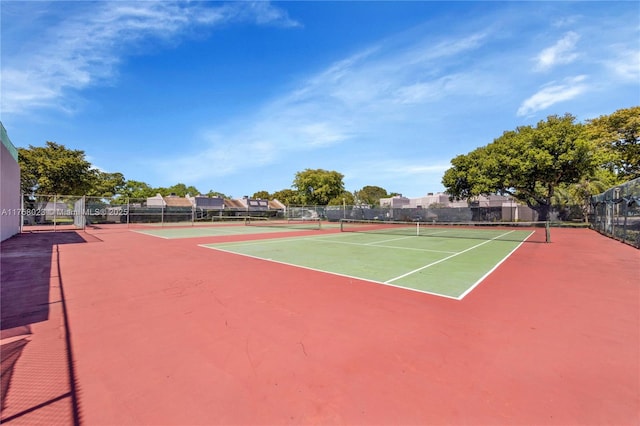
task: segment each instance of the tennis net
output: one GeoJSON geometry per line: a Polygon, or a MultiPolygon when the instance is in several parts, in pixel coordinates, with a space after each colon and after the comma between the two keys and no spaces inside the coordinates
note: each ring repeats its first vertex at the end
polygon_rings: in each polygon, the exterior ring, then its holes
{"type": "Polygon", "coordinates": [[[317,229],[321,229],[321,222],[319,218],[277,218],[255,217],[245,217],[245,225],[250,226],[273,227],[293,228],[300,229],[309,229],[313,230],[317,229]]]}
{"type": "Polygon", "coordinates": [[[389,221],[370,221],[364,220],[342,219],[340,223],[340,232],[351,232],[398,235],[403,236],[414,236],[448,238],[459,238],[506,241],[551,242],[549,222],[411,222],[389,221]]]}

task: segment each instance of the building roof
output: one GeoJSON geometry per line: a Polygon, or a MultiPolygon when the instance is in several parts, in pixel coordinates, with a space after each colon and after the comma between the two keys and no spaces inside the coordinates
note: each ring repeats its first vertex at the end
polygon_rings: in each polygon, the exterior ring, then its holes
{"type": "Polygon", "coordinates": [[[268,206],[269,204],[269,209],[276,210],[283,210],[287,207],[285,205],[278,200],[276,199],[272,200],[270,200],[268,206]]]}
{"type": "Polygon", "coordinates": [[[192,207],[192,203],[189,199],[176,196],[167,196],[163,198],[166,204],[166,206],[171,207],[192,207]]]}
{"type": "Polygon", "coordinates": [[[246,205],[241,202],[243,201],[232,199],[224,199],[224,204],[226,208],[235,209],[247,209],[246,205]]]}

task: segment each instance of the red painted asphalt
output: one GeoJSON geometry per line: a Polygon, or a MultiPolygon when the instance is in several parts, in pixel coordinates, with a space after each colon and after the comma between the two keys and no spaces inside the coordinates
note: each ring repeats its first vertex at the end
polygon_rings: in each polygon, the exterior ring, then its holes
{"type": "Polygon", "coordinates": [[[12,352],[18,358],[13,365],[3,348],[3,384],[6,372],[12,373],[1,417],[10,424],[71,424],[75,421],[87,425],[295,424],[402,425],[449,424],[499,425],[526,424],[582,425],[593,424],[638,425],[640,419],[640,251],[587,230],[553,229],[552,244],[525,244],[461,302],[200,248],[197,244],[217,241],[215,237],[167,241],[122,229],[52,234],[23,234],[2,243],[3,330],[10,325],[23,334],[2,340],[28,342],[12,352]]]}

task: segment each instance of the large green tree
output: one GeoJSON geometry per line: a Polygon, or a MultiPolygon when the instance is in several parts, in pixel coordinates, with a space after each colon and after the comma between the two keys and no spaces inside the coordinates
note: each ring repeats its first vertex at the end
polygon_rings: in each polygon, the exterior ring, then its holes
{"type": "Polygon", "coordinates": [[[217,197],[225,199],[231,198],[231,197],[226,195],[226,194],[212,190],[209,190],[205,195],[209,197],[217,197]]]}
{"type": "Polygon", "coordinates": [[[125,179],[123,174],[118,172],[112,173],[103,172],[95,169],[93,171],[93,181],[90,189],[88,190],[87,195],[92,196],[111,198],[121,193],[125,186],[125,179]]]}
{"type": "Polygon", "coordinates": [[[144,182],[133,180],[127,180],[124,185],[120,190],[119,195],[120,195],[119,199],[126,203],[127,200],[134,201],[140,201],[144,200],[149,197],[155,196],[157,194],[156,190],[144,182]]]}
{"type": "Polygon", "coordinates": [[[353,193],[345,190],[343,193],[332,199],[328,203],[328,205],[333,206],[339,206],[346,205],[351,206],[356,205],[356,198],[353,193]]]}
{"type": "Polygon", "coordinates": [[[465,155],[459,155],[451,161],[452,167],[445,172],[442,182],[449,194],[454,198],[461,199],[484,195],[494,194],[509,195],[525,203],[537,212],[539,220],[547,220],[553,200],[555,189],[563,185],[574,184],[593,173],[597,166],[594,143],[586,137],[583,125],[575,123],[575,117],[569,114],[549,116],[546,121],[541,121],[535,126],[522,126],[513,131],[508,131],[488,145],[477,149],[465,155]]]}
{"type": "Polygon", "coordinates": [[[360,190],[355,192],[355,196],[357,200],[361,203],[366,204],[373,206],[379,206],[381,198],[386,198],[390,196],[385,189],[378,186],[365,186],[360,190]]]}
{"type": "Polygon", "coordinates": [[[596,141],[601,148],[603,166],[614,172],[621,181],[634,179],[640,176],[640,105],[631,108],[621,109],[607,116],[601,116],[595,119],[587,120],[586,129],[589,137],[596,141]]]}
{"type": "Polygon", "coordinates": [[[271,195],[271,199],[275,199],[288,206],[293,206],[302,204],[299,196],[298,192],[291,189],[283,189],[275,192],[271,195]]]}
{"type": "Polygon", "coordinates": [[[94,183],[95,174],[90,162],[86,160],[84,151],[68,149],[63,145],[48,141],[44,147],[36,147],[31,145],[27,148],[18,148],[21,173],[21,189],[23,193],[74,195],[83,195],[87,193],[94,183]]]}
{"type": "Polygon", "coordinates": [[[179,183],[167,188],[163,187],[156,188],[156,192],[161,194],[163,196],[168,196],[173,194],[179,197],[184,197],[188,194],[191,196],[195,196],[200,194],[199,190],[193,186],[187,186],[183,183],[179,183]]]}
{"type": "Polygon", "coordinates": [[[271,199],[271,196],[268,191],[266,191],[262,190],[264,191],[259,191],[254,193],[251,198],[256,199],[260,199],[267,200],[271,199]]]}
{"type": "Polygon", "coordinates": [[[294,179],[293,186],[297,191],[300,198],[300,202],[305,205],[327,205],[329,201],[337,197],[341,196],[344,191],[343,175],[335,171],[329,171],[322,169],[306,169],[303,171],[297,172],[294,179]]]}

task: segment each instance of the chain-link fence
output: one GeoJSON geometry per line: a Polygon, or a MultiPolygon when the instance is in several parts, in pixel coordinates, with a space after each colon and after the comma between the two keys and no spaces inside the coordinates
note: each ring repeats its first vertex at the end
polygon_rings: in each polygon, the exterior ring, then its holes
{"type": "MultiPolygon", "coordinates": [[[[249,207],[230,207],[221,202],[214,206],[198,207],[186,197],[153,197],[142,199],[130,199],[119,197],[110,198],[106,197],[74,196],[32,194],[22,196],[22,231],[64,230],[83,229],[88,226],[93,227],[118,224],[151,224],[162,225],[191,224],[241,219],[247,216],[261,216],[269,218],[286,217],[286,210],[253,209],[249,207]]],[[[303,214],[301,210],[294,214],[303,214]]]]}
{"type": "MultiPolygon", "coordinates": [[[[247,217],[260,217],[271,219],[328,220],[336,223],[342,219],[390,221],[439,222],[498,222],[537,221],[537,213],[524,205],[510,203],[491,207],[470,205],[466,207],[397,208],[383,207],[338,205],[334,206],[287,206],[276,209],[264,206],[241,205],[235,200],[209,199],[207,204],[201,205],[193,199],[181,197],[154,197],[138,199],[79,196],[41,195],[24,195],[23,200],[23,230],[49,230],[82,229],[88,226],[93,227],[115,224],[191,225],[233,220],[241,220],[247,217]]],[[[552,211],[550,221],[565,221],[562,211],[552,211]]]]}
{"type": "Polygon", "coordinates": [[[430,208],[393,208],[362,206],[326,206],[326,218],[330,221],[338,221],[342,219],[369,220],[389,221],[440,222],[496,222],[533,221],[537,220],[537,214],[524,206],[514,204],[503,207],[452,207],[430,208]]]}
{"type": "Polygon", "coordinates": [[[53,230],[80,229],[84,226],[79,216],[84,208],[82,203],[84,197],[78,196],[46,195],[31,195],[22,197],[21,215],[22,217],[21,229],[40,230],[53,230]]]}
{"type": "Polygon", "coordinates": [[[604,234],[634,246],[640,249],[640,178],[633,180],[609,189],[603,193],[591,197],[591,213],[590,221],[594,229],[604,234]]]}

